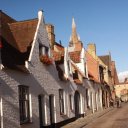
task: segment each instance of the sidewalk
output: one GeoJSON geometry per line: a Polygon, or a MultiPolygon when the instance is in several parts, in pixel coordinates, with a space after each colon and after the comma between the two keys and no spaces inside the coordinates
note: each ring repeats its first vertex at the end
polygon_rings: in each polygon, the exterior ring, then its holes
{"type": "Polygon", "coordinates": [[[115,108],[106,108],[108,109],[101,110],[97,112],[96,112],[93,114],[88,115],[83,118],[81,118],[64,126],[60,128],[81,128],[85,126],[89,123],[98,118],[102,116],[108,112],[114,109],[115,108]]]}

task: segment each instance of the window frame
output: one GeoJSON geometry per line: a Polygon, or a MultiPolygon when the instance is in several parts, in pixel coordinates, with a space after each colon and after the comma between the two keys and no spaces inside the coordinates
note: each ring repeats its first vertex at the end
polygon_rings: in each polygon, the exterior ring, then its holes
{"type": "Polygon", "coordinates": [[[20,119],[20,124],[29,123],[30,121],[30,106],[29,91],[29,87],[24,85],[19,85],[19,89],[18,87],[19,91],[19,105],[20,119]]]}
{"type": "Polygon", "coordinates": [[[49,49],[50,50],[47,46],[40,44],[39,45],[39,54],[40,56],[45,55],[49,57],[49,51],[50,53],[49,49]]]}

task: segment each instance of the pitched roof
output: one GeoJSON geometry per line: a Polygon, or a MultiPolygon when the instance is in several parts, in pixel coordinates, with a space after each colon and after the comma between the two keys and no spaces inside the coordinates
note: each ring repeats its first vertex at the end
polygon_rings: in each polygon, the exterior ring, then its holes
{"type": "Polygon", "coordinates": [[[88,71],[88,73],[89,79],[95,81],[96,83],[100,83],[99,80],[96,79],[90,71],[88,71]]]}
{"type": "Polygon", "coordinates": [[[31,45],[32,41],[33,41],[37,26],[38,20],[36,19],[31,19],[33,20],[22,21],[14,23],[9,24],[9,27],[12,34],[10,36],[14,37],[10,39],[12,39],[13,40],[8,40],[8,43],[14,47],[19,51],[22,52],[26,52],[28,47],[31,45]]]}
{"type": "Polygon", "coordinates": [[[38,19],[27,20],[23,21],[17,21],[10,17],[6,14],[1,11],[0,12],[1,16],[0,21],[1,19],[1,32],[2,38],[13,47],[19,51],[22,52],[22,53],[27,51],[28,45],[29,47],[31,43],[32,43],[36,29],[38,21],[38,19]]]}
{"type": "Polygon", "coordinates": [[[77,51],[73,52],[69,52],[69,56],[72,61],[76,63],[79,63],[80,61],[80,56],[81,52],[80,51],[77,51]]]}
{"type": "Polygon", "coordinates": [[[108,67],[110,71],[111,69],[111,62],[110,64],[111,60],[110,55],[106,55],[102,56],[98,56],[108,67]]]}

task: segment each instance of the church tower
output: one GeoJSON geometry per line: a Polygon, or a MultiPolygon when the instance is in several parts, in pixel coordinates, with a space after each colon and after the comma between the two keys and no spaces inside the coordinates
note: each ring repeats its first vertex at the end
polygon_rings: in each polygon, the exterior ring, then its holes
{"type": "Polygon", "coordinates": [[[73,51],[81,51],[83,43],[82,45],[82,42],[80,40],[80,38],[77,33],[76,28],[76,26],[74,18],[72,20],[72,32],[70,37],[69,46],[69,47],[73,47],[73,51]]]}

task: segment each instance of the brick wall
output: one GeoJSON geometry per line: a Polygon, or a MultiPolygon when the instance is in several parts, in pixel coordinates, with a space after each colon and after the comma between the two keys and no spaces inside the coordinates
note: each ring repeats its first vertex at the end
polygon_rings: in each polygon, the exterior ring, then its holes
{"type": "Polygon", "coordinates": [[[85,55],[86,57],[87,68],[88,70],[93,76],[98,82],[99,80],[99,65],[98,61],[95,60],[91,55],[92,54],[90,54],[86,51],[85,55]]]}

